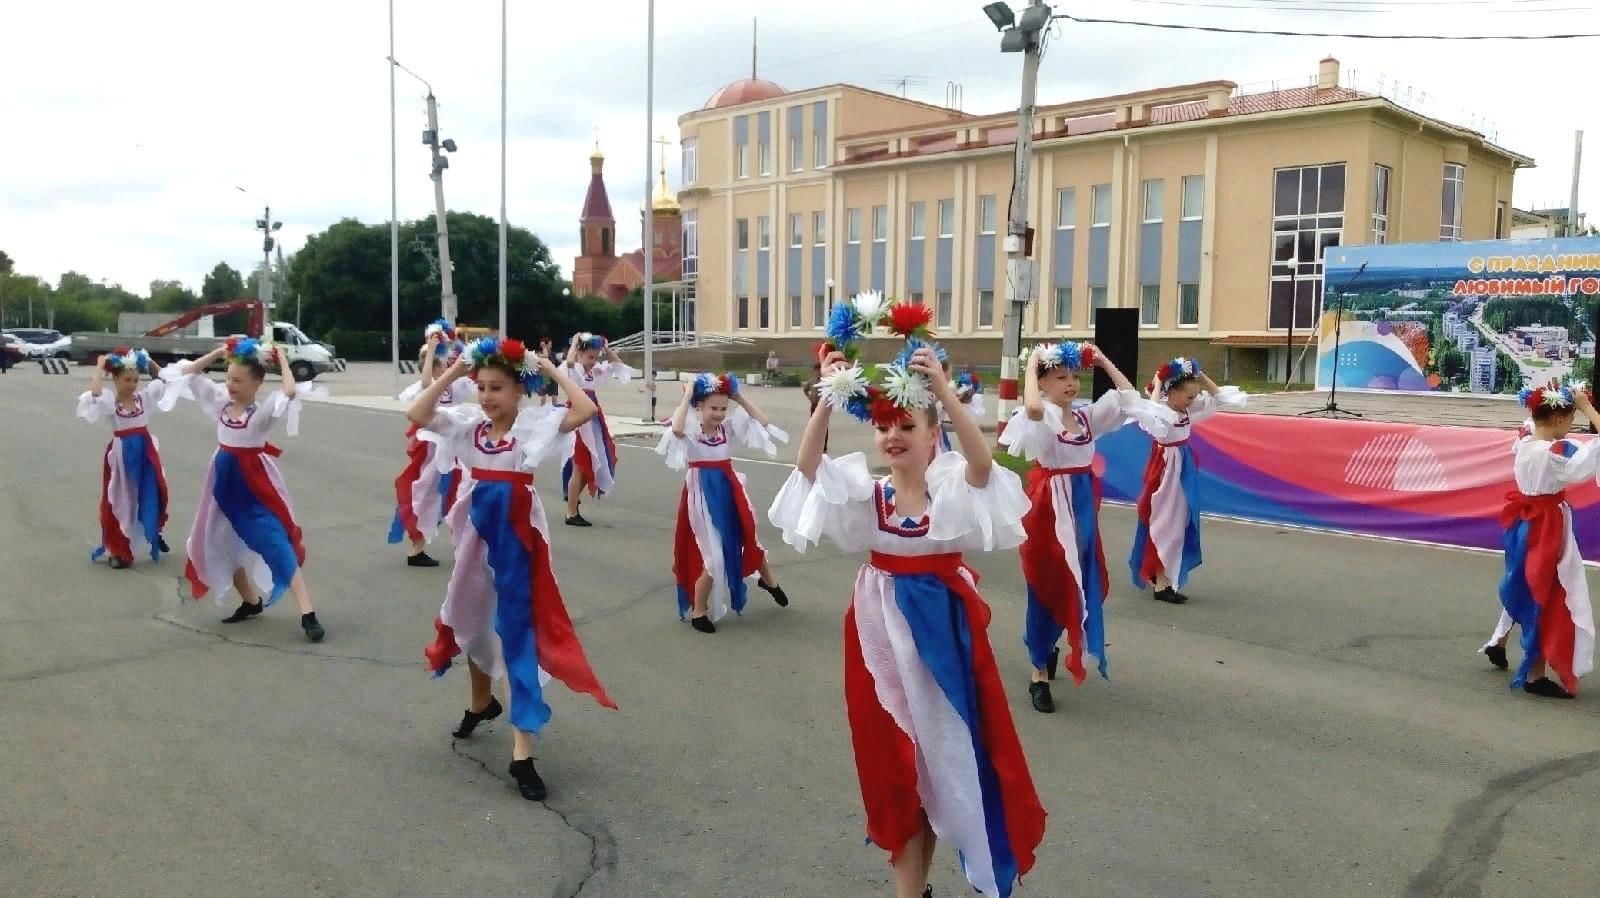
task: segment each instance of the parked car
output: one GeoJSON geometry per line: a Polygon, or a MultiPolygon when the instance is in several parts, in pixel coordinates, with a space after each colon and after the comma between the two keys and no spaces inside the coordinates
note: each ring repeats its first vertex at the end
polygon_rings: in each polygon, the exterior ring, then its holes
{"type": "Polygon", "coordinates": [[[0,355],[4,360],[4,364],[9,366],[26,360],[29,356],[28,349],[29,345],[20,338],[9,332],[0,332],[0,355]]]}
{"type": "Polygon", "coordinates": [[[27,357],[34,359],[47,358],[70,358],[71,340],[54,329],[36,328],[13,328],[8,332],[24,342],[27,357]]]}

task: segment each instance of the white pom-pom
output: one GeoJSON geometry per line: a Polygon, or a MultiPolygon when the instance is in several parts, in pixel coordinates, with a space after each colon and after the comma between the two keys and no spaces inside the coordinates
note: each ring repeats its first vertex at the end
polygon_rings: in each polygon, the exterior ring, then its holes
{"type": "Polygon", "coordinates": [[[865,324],[874,324],[883,313],[887,305],[884,295],[879,291],[873,290],[858,294],[852,301],[858,317],[865,324]]]}
{"type": "Polygon", "coordinates": [[[927,376],[896,366],[883,366],[885,373],[882,386],[885,395],[897,406],[904,409],[925,409],[933,403],[933,397],[927,376]]]}
{"type": "Polygon", "coordinates": [[[849,401],[866,394],[867,384],[865,372],[858,365],[836,371],[819,379],[817,390],[820,400],[835,408],[843,409],[849,401]]]}

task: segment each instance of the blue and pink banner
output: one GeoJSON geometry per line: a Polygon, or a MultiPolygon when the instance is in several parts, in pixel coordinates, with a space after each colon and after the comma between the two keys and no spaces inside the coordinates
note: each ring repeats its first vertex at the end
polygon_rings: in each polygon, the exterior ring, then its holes
{"type": "MultiPolygon", "coordinates": [[[[1201,476],[1201,512],[1266,522],[1491,550],[1501,549],[1500,513],[1508,492],[1513,492],[1511,444],[1516,434],[1510,430],[1306,419],[1250,414],[1222,414],[1196,425],[1191,441],[1201,476]]],[[[1150,445],[1149,436],[1130,424],[1097,442],[1104,465],[1105,498],[1117,501],[1136,502],[1150,445]]],[[[1567,489],[1581,553],[1585,559],[1600,559],[1600,488],[1592,482],[1567,489]]]]}

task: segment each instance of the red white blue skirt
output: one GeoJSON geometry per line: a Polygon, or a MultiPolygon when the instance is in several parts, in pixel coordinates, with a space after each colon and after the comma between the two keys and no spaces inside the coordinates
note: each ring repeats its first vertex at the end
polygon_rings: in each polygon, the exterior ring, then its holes
{"type": "Polygon", "coordinates": [[[575,692],[589,694],[603,707],[616,708],[589,665],[565,606],[551,563],[544,512],[533,488],[533,475],[527,472],[472,469],[465,494],[449,513],[455,561],[443,606],[435,622],[436,638],[425,650],[428,669],[440,677],[460,652],[492,677],[509,681],[510,720],[519,729],[536,735],[552,716],[542,688],[553,677],[575,692]]]}
{"type": "Polygon", "coordinates": [[[168,518],[168,490],[156,440],[144,426],[116,431],[104,454],[103,463],[102,493],[99,508],[101,543],[91,554],[92,561],[107,556],[132,564],[137,550],[147,552],[152,561],[160,560],[160,536],[168,518]]]}
{"type": "MultiPolygon", "coordinates": [[[[562,477],[563,499],[568,498],[570,482],[575,471],[584,473],[587,490],[590,496],[604,496],[613,489],[617,462],[616,448],[603,411],[598,411],[591,420],[576,430],[572,451],[563,466],[562,477]]],[[[599,407],[599,401],[595,390],[585,390],[586,395],[599,407]]]]}
{"type": "Polygon", "coordinates": [[[1582,561],[1572,530],[1570,509],[1563,493],[1532,496],[1516,492],[1509,494],[1502,515],[1505,573],[1498,592],[1505,614],[1520,627],[1524,657],[1512,681],[1512,688],[1523,686],[1534,658],[1542,658],[1569,692],[1575,692],[1579,678],[1593,669],[1595,630],[1582,561]]]}
{"type": "Polygon", "coordinates": [[[678,608],[680,620],[690,612],[695,583],[703,573],[709,573],[713,584],[707,610],[713,621],[720,620],[730,608],[740,614],[747,603],[747,578],[756,573],[766,557],[757,537],[755,512],[740,476],[729,460],[689,462],[685,485],[680,499],[674,545],[673,573],[677,586],[678,608]]]}
{"type": "Polygon", "coordinates": [[[1098,526],[1101,486],[1091,467],[1071,468],[1044,468],[1036,463],[1029,471],[1027,490],[1032,504],[1022,523],[1028,535],[1020,552],[1028,599],[1023,640],[1035,669],[1044,669],[1064,632],[1069,642],[1065,666],[1079,685],[1087,676],[1082,658],[1086,652],[1097,659],[1100,676],[1107,677],[1103,604],[1108,593],[1109,575],[1098,526]]]}
{"type": "Polygon", "coordinates": [[[439,525],[455,502],[460,480],[459,466],[446,473],[439,472],[434,463],[438,447],[436,443],[415,438],[418,428],[413,424],[408,430],[407,465],[395,479],[396,509],[387,540],[392,545],[406,539],[422,543],[431,542],[436,535],[439,525]]]}
{"type": "Polygon", "coordinates": [[[281,597],[306,559],[305,551],[285,483],[274,460],[282,451],[270,444],[252,448],[219,446],[209,466],[202,497],[186,546],[188,558],[185,575],[197,600],[220,585],[224,592],[237,568],[245,568],[256,584],[271,583],[264,600],[269,606],[281,597]]]}
{"type": "Polygon", "coordinates": [[[975,574],[963,564],[959,553],[926,556],[874,555],[858,574],[852,605],[845,618],[845,694],[869,840],[898,857],[909,839],[922,831],[924,817],[938,837],[954,843],[971,886],[988,898],[1005,898],[1032,865],[1046,820],[1026,763],[986,633],[990,611],[975,589],[975,574]]]}
{"type": "Polygon", "coordinates": [[[1185,440],[1170,444],[1154,443],[1145,471],[1143,485],[1138,504],[1138,521],[1129,562],[1134,586],[1142,590],[1162,573],[1178,588],[1185,586],[1191,573],[1202,564],[1200,536],[1199,477],[1192,450],[1185,440]]]}

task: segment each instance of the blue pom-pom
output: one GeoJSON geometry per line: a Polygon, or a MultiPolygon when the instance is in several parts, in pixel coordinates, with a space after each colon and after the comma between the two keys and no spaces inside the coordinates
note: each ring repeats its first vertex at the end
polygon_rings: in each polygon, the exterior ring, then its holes
{"type": "Polygon", "coordinates": [[[858,395],[851,398],[846,402],[845,411],[862,422],[870,422],[871,416],[870,403],[866,395],[858,395]]]}
{"type": "Polygon", "coordinates": [[[928,348],[933,350],[937,359],[942,363],[948,359],[948,353],[946,349],[937,343],[914,337],[907,339],[905,345],[891,364],[902,369],[908,369],[912,355],[921,348],[928,348]]]}
{"type": "Polygon", "coordinates": [[[692,383],[691,400],[691,405],[698,405],[708,396],[716,391],[716,376],[704,372],[696,375],[692,383]]]}
{"type": "Polygon", "coordinates": [[[848,303],[839,303],[833,307],[829,315],[825,331],[830,342],[841,351],[860,337],[854,306],[848,303]]]}

